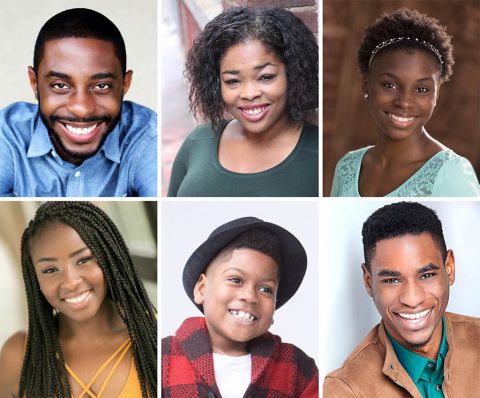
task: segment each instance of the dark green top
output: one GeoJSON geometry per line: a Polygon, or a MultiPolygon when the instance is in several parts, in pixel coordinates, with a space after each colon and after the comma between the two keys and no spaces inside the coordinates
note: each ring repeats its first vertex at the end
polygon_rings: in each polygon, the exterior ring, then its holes
{"type": "Polygon", "coordinates": [[[446,329],[444,320],[442,317],[442,326],[443,330],[440,348],[436,362],[430,359],[417,354],[407,349],[401,345],[391,336],[387,333],[398,359],[417,387],[424,398],[444,398],[442,387],[444,376],[444,361],[448,351],[448,347],[446,337],[446,329]]]}
{"type": "MultiPolygon", "coordinates": [[[[202,197],[250,197],[254,196],[279,197],[311,197],[318,196],[318,127],[310,124],[305,123],[296,146],[286,159],[279,164],[267,170],[255,173],[238,173],[227,170],[220,163],[218,157],[218,149],[221,133],[216,135],[209,124],[199,126],[186,138],[179,151],[174,162],[167,196],[202,197]]],[[[227,123],[223,123],[222,132],[227,123]]]]}

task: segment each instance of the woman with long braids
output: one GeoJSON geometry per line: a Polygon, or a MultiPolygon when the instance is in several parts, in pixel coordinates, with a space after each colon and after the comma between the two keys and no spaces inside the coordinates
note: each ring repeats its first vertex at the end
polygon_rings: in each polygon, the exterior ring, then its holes
{"type": "Polygon", "coordinates": [[[157,331],[156,310],[147,295],[135,268],[123,238],[110,218],[99,208],[88,202],[46,202],[41,206],[23,234],[21,248],[22,266],[28,305],[28,332],[18,332],[5,343],[0,358],[0,397],[53,397],[57,398],[86,397],[156,397],[157,381],[157,331]]]}

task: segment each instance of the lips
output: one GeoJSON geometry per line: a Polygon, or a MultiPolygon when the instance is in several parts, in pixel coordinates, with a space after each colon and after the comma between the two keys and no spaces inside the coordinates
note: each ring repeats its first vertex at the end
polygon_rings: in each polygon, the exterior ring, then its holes
{"type": "Polygon", "coordinates": [[[402,324],[409,328],[413,327],[416,329],[423,326],[429,317],[432,312],[433,308],[429,308],[424,310],[415,312],[395,312],[395,314],[402,324]]]}
{"type": "Polygon", "coordinates": [[[78,144],[82,144],[87,143],[92,141],[94,137],[98,134],[101,129],[103,122],[82,123],[72,123],[68,122],[58,121],[58,123],[71,141],[78,144]]]}
{"type": "Polygon", "coordinates": [[[248,121],[253,122],[257,122],[263,119],[267,114],[270,108],[270,104],[247,104],[249,105],[244,105],[238,108],[244,118],[248,121]]]}
{"type": "Polygon", "coordinates": [[[88,302],[90,298],[92,293],[92,289],[89,289],[89,290],[81,292],[77,293],[79,294],[72,295],[68,297],[64,297],[62,300],[70,306],[75,308],[82,307],[88,302]]]}
{"type": "Polygon", "coordinates": [[[405,127],[410,125],[416,117],[417,116],[405,115],[401,115],[389,112],[385,112],[385,113],[390,121],[391,121],[396,125],[401,127],[405,127]]]}
{"type": "Polygon", "coordinates": [[[257,318],[255,315],[254,315],[248,312],[241,310],[232,309],[228,311],[230,312],[230,314],[235,318],[242,321],[248,322],[252,322],[258,319],[257,318]]]}

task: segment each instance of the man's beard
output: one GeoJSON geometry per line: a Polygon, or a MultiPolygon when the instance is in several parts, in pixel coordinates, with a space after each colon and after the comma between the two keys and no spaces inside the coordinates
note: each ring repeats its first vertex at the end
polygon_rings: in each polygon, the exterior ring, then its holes
{"type": "Polygon", "coordinates": [[[108,115],[102,115],[83,118],[65,117],[61,117],[57,115],[53,115],[48,118],[41,110],[40,99],[39,101],[39,113],[42,120],[47,129],[50,138],[55,147],[59,147],[63,153],[69,156],[69,158],[80,163],[93,156],[100,150],[107,137],[117,124],[120,118],[121,110],[115,119],[108,115]],[[74,151],[67,148],[63,143],[59,134],[54,130],[53,125],[56,121],[80,123],[104,122],[108,128],[104,134],[97,148],[90,152],[74,151]]]}

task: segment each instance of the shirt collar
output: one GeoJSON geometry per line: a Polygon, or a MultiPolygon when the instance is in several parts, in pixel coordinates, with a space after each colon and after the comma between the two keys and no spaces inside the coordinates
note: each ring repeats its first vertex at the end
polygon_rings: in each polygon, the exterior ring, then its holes
{"type": "MultiPolygon", "coordinates": [[[[396,341],[387,331],[387,335],[391,342],[398,359],[408,374],[415,383],[417,383],[425,368],[431,360],[405,348],[396,341]]],[[[442,338],[440,348],[435,362],[437,370],[443,368],[443,365],[448,349],[446,337],[446,326],[444,317],[442,317],[442,338]]]]}
{"type": "MultiPolygon", "coordinates": [[[[39,116],[38,114],[37,117],[32,135],[31,141],[26,156],[30,158],[43,156],[53,150],[56,152],[51,141],[47,128],[39,116]]],[[[108,135],[99,152],[104,151],[105,157],[116,163],[120,163],[120,127],[121,121],[119,120],[113,130],[108,135]]]]}

